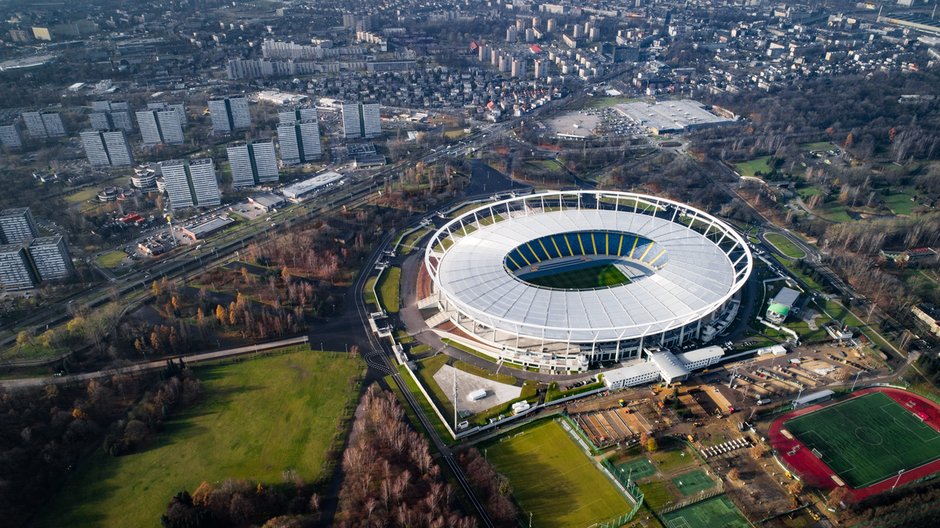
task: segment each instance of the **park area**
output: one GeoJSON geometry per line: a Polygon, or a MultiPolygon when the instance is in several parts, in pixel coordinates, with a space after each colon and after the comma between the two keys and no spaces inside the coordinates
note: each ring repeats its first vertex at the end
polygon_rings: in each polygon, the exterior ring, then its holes
{"type": "Polygon", "coordinates": [[[515,499],[524,511],[526,517],[531,514],[533,528],[562,527],[582,528],[629,512],[632,505],[615,485],[595,464],[558,422],[552,419],[503,437],[485,447],[486,459],[496,467],[497,471],[509,479],[515,499]]]}
{"type": "Polygon", "coordinates": [[[783,427],[852,488],[863,488],[936,460],[940,459],[940,434],[921,418],[882,392],[871,392],[786,421],[783,427]]]}
{"type": "Polygon", "coordinates": [[[710,528],[714,527],[731,528],[747,528],[751,525],[743,516],[726,496],[721,495],[663,515],[663,520],[668,528],[710,528]]]}
{"type": "Polygon", "coordinates": [[[574,270],[563,271],[553,274],[540,276],[525,280],[530,283],[539,286],[558,289],[591,289],[609,287],[631,282],[617,267],[611,264],[603,264],[574,270]]]}
{"type": "Polygon", "coordinates": [[[345,354],[312,352],[305,347],[292,352],[244,361],[194,368],[202,384],[202,395],[197,403],[169,418],[161,432],[136,452],[118,457],[109,456],[99,449],[76,468],[60,493],[53,498],[37,526],[102,527],[157,526],[169,500],[181,490],[193,491],[202,481],[214,482],[232,478],[267,484],[282,483],[285,470],[295,470],[306,482],[315,482],[329,476],[332,463],[329,453],[341,443],[341,418],[350,412],[358,394],[357,384],[351,382],[364,370],[363,360],[345,354]]]}

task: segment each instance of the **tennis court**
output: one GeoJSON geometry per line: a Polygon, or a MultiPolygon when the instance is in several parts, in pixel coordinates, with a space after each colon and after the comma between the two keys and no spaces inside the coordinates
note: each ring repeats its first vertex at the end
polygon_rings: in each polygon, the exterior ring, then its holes
{"type": "Polygon", "coordinates": [[[711,488],[717,484],[701,469],[688,472],[672,478],[672,481],[683,496],[690,496],[711,488]]]}
{"type": "Polygon", "coordinates": [[[647,458],[639,458],[622,463],[617,466],[617,469],[622,472],[624,476],[628,476],[634,480],[634,481],[655,474],[656,470],[652,463],[647,458]]]}
{"type": "Polygon", "coordinates": [[[509,479],[513,495],[526,514],[532,513],[532,527],[564,527],[581,528],[629,512],[632,506],[603,472],[591,460],[559,423],[553,420],[543,422],[504,437],[499,441],[486,446],[487,459],[498,471],[509,479]]]}
{"type": "Polygon", "coordinates": [[[721,495],[666,514],[662,517],[668,528],[712,528],[716,527],[729,528],[749,528],[751,525],[725,495],[721,495]]]}
{"type": "Polygon", "coordinates": [[[940,434],[917,416],[882,392],[874,392],[835,404],[785,422],[782,426],[809,449],[852,488],[863,488],[940,458],[940,434]]]}

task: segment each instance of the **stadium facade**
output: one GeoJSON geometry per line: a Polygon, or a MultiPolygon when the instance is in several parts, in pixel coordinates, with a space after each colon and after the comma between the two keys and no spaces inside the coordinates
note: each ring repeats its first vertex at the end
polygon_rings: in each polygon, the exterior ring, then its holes
{"type": "Polygon", "coordinates": [[[457,216],[434,233],[425,249],[424,262],[431,284],[429,297],[419,301],[419,307],[439,309],[427,322],[438,331],[499,360],[553,372],[583,371],[600,364],[639,358],[649,348],[676,348],[695,342],[708,342],[731,324],[740,303],[739,292],[752,271],[753,259],[744,239],[724,222],[700,210],[678,202],[642,194],[600,191],[562,191],[519,196],[487,204],[457,216]],[[605,277],[594,285],[568,279],[605,277]]]}

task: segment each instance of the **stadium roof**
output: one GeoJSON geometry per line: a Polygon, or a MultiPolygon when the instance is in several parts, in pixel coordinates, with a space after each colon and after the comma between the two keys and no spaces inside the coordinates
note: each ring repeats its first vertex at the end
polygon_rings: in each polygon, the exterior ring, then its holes
{"type": "MultiPolygon", "coordinates": [[[[524,213],[513,213],[512,218],[481,227],[459,238],[430,266],[437,269],[436,284],[462,310],[490,327],[538,338],[578,341],[613,341],[658,333],[693,322],[719,307],[742,285],[750,270],[750,257],[748,252],[746,270],[737,269],[723,249],[695,230],[661,217],[621,210],[588,209],[536,210],[527,207],[524,213]],[[522,281],[504,268],[504,257],[517,246],[540,237],[558,233],[609,229],[652,239],[669,256],[663,266],[628,284],[592,290],[563,290],[542,288],[522,281]]],[[[721,227],[742,246],[737,234],[703,213],[687,208],[721,227]]],[[[433,245],[449,226],[444,226],[432,240],[428,256],[433,254],[433,245]]],[[[464,214],[472,220],[474,211],[464,214]]],[[[452,227],[459,232],[460,224],[452,227]]]]}

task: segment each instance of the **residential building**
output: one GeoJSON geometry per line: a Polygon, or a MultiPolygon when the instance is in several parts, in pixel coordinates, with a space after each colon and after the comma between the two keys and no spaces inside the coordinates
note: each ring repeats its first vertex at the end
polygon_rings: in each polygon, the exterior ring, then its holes
{"type": "Polygon", "coordinates": [[[380,105],[376,103],[348,103],[342,105],[342,117],[344,136],[346,138],[370,138],[379,136],[381,134],[380,113],[380,105]]]}
{"type": "Polygon", "coordinates": [[[35,139],[43,139],[55,137],[64,137],[66,133],[61,117],[58,113],[24,112],[22,116],[28,132],[31,137],[35,139]]]}
{"type": "Polygon", "coordinates": [[[28,245],[28,250],[37,278],[41,281],[61,279],[68,277],[74,269],[67,245],[64,238],[60,235],[36,238],[28,245]]]}
{"type": "Polygon", "coordinates": [[[173,110],[177,112],[180,124],[185,127],[188,123],[188,119],[186,113],[184,105],[181,103],[174,103],[159,102],[155,103],[147,103],[147,109],[151,110],[161,111],[166,110],[173,110]]]}
{"type": "Polygon", "coordinates": [[[11,208],[0,211],[0,242],[7,244],[14,244],[27,241],[32,238],[38,236],[38,230],[28,207],[22,208],[11,208]]]}
{"type": "Polygon", "coordinates": [[[276,183],[279,177],[274,145],[273,141],[250,143],[232,146],[227,148],[228,158],[231,167],[233,182],[233,186],[238,187],[253,186],[262,183],[276,183]]]}
{"type": "Polygon", "coordinates": [[[128,103],[124,102],[96,101],[92,103],[92,112],[90,115],[91,128],[95,130],[105,130],[118,129],[126,131],[133,131],[133,125],[130,114],[130,109],[128,103]]]}
{"type": "Polygon", "coordinates": [[[12,149],[14,148],[22,148],[22,139],[15,123],[13,124],[0,126],[0,143],[3,147],[12,149]]]}
{"type": "Polygon", "coordinates": [[[194,159],[187,162],[183,160],[172,160],[161,162],[160,165],[170,202],[170,207],[175,210],[190,207],[217,206],[221,203],[221,197],[215,172],[214,164],[211,158],[203,158],[201,159],[194,159]]]}
{"type": "Polygon", "coordinates": [[[150,146],[162,143],[169,144],[181,144],[185,141],[179,112],[175,109],[167,108],[161,110],[149,109],[145,111],[138,111],[136,115],[144,145],[150,146]]]}
{"type": "Polygon", "coordinates": [[[82,142],[88,159],[93,167],[128,167],[133,165],[133,158],[124,130],[111,130],[109,131],[86,131],[81,133],[82,142]]]}
{"type": "Polygon", "coordinates": [[[278,112],[279,120],[279,124],[292,124],[297,121],[314,120],[314,121],[318,120],[318,115],[317,110],[314,106],[309,108],[297,108],[278,112]]]}
{"type": "Polygon", "coordinates": [[[36,285],[37,281],[33,273],[28,257],[26,249],[22,244],[6,244],[0,246],[0,283],[6,289],[21,289],[30,288],[36,285]]]}
{"type": "Polygon", "coordinates": [[[319,127],[317,119],[305,119],[289,124],[282,122],[278,127],[278,139],[280,146],[281,160],[286,164],[305,163],[320,159],[322,155],[319,127]]]}
{"type": "Polygon", "coordinates": [[[249,128],[251,124],[251,120],[248,105],[248,100],[244,97],[234,97],[230,98],[221,98],[209,100],[208,104],[214,132],[219,133],[231,133],[236,130],[249,128]]]}

